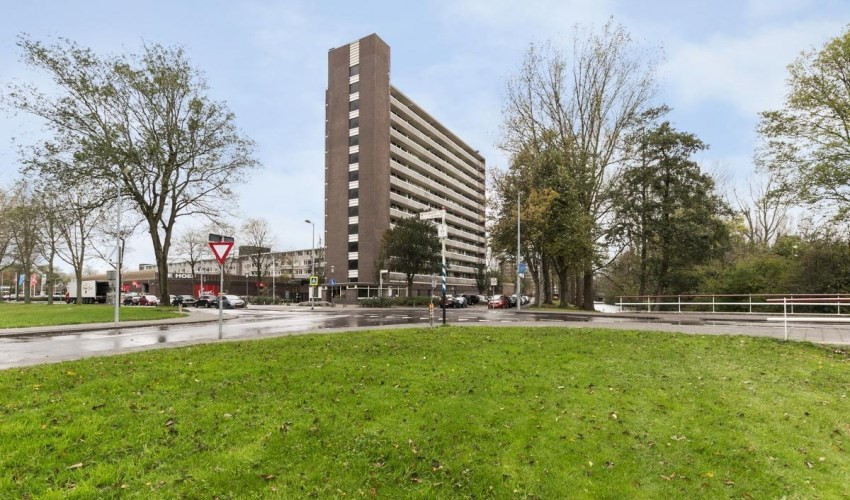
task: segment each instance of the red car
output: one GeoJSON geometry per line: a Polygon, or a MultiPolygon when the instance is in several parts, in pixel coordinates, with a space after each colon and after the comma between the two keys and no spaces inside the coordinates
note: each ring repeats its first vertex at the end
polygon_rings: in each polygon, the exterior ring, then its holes
{"type": "Polygon", "coordinates": [[[509,307],[509,303],[508,298],[502,295],[495,295],[488,301],[488,307],[492,309],[501,309],[509,307]]]}

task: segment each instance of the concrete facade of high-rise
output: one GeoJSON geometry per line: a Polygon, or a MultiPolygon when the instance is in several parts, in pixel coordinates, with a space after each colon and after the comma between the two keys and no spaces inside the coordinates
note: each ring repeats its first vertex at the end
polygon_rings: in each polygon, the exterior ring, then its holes
{"type": "MultiPolygon", "coordinates": [[[[444,208],[447,213],[448,236],[446,243],[449,293],[477,293],[475,277],[477,268],[485,263],[485,160],[477,151],[465,143],[394,86],[390,78],[390,47],[375,34],[329,51],[326,100],[325,203],[325,231],[327,276],[336,282],[344,298],[351,300],[377,294],[374,289],[379,280],[377,261],[384,232],[399,219],[416,216],[425,211],[444,208]]],[[[416,277],[413,295],[429,294],[433,278],[429,275],[416,277]]],[[[403,282],[403,274],[390,273],[383,281],[403,282]]]]}

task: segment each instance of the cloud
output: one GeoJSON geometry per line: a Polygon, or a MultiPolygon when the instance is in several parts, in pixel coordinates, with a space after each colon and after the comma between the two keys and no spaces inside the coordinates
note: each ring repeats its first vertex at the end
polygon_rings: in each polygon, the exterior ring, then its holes
{"type": "Polygon", "coordinates": [[[829,20],[811,20],[766,28],[740,36],[715,36],[707,41],[679,42],[668,49],[668,60],[660,69],[661,76],[677,107],[698,105],[711,100],[730,102],[743,114],[754,115],[761,111],[778,107],[782,104],[785,92],[786,68],[802,50],[821,45],[827,40],[840,34],[842,27],[841,22],[829,20]]]}

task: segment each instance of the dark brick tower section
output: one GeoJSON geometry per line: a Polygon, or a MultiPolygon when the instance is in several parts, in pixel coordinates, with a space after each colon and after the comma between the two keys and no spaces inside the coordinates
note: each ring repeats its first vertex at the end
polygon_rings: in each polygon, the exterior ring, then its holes
{"type": "Polygon", "coordinates": [[[360,40],[360,150],[359,193],[360,197],[359,220],[359,282],[378,283],[376,263],[380,250],[381,240],[390,223],[390,169],[389,165],[390,103],[389,73],[390,69],[390,47],[374,34],[360,40]]]}
{"type": "MultiPolygon", "coordinates": [[[[390,48],[375,34],[359,39],[359,136],[358,209],[357,278],[349,278],[349,120],[350,44],[331,50],[328,57],[328,88],[326,94],[325,224],[326,253],[328,276],[334,278],[337,283],[374,283],[378,281],[375,265],[380,249],[381,239],[390,222],[390,187],[389,146],[390,122],[390,48]]],[[[356,299],[352,290],[350,299],[356,299]]]]}
{"type": "Polygon", "coordinates": [[[348,238],[347,234],[348,202],[348,155],[349,45],[329,51],[328,86],[326,93],[325,179],[325,231],[327,275],[340,283],[347,282],[347,262],[348,238]]]}

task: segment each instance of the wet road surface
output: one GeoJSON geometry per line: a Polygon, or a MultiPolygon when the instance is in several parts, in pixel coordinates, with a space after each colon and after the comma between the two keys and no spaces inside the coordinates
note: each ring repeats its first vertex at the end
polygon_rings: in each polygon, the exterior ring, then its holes
{"type": "MultiPolygon", "coordinates": [[[[0,369],[88,357],[94,355],[217,341],[219,337],[217,322],[119,329],[105,328],[78,333],[35,334],[0,337],[0,369]]],[[[358,328],[376,328],[394,326],[428,326],[430,321],[427,309],[368,310],[355,308],[311,311],[299,309],[251,309],[226,312],[222,339],[229,340],[300,334],[311,332],[335,332],[358,328]]],[[[783,338],[785,326],[780,322],[761,322],[725,320],[714,321],[677,316],[673,319],[659,320],[601,316],[565,316],[518,314],[514,311],[488,310],[480,306],[468,309],[447,311],[449,323],[460,325],[546,326],[585,327],[589,326],[704,334],[731,334],[783,338]]],[[[789,339],[850,345],[850,325],[795,324],[789,328],[789,339]]],[[[441,311],[436,310],[434,320],[435,326],[441,321],[441,311]]],[[[198,311],[214,319],[217,313],[213,311],[198,311]]]]}

